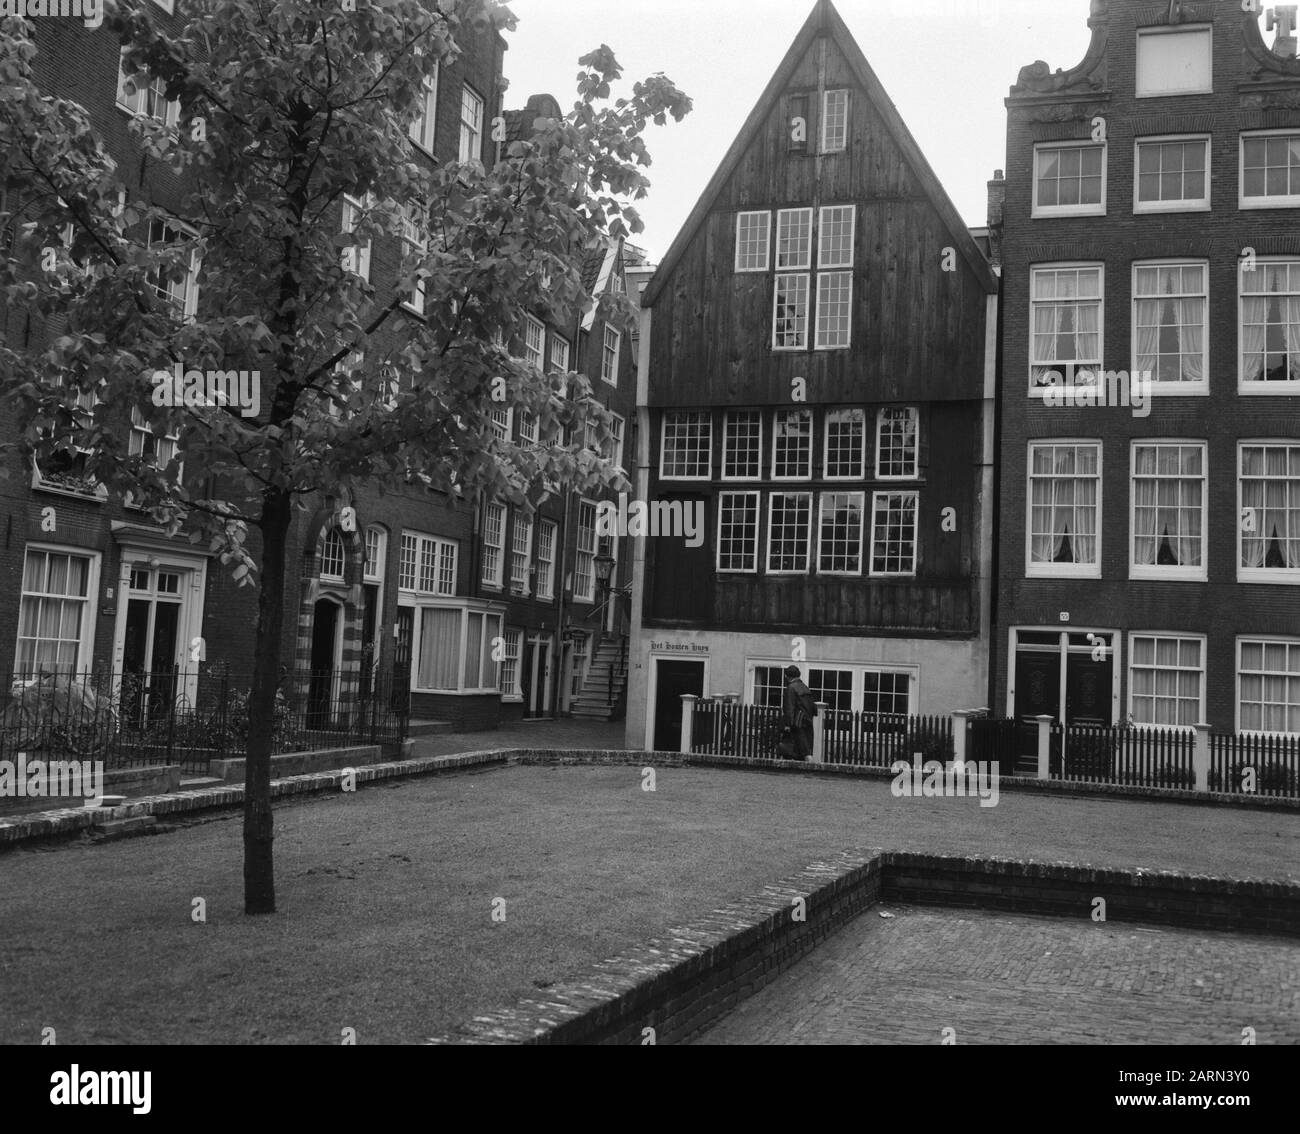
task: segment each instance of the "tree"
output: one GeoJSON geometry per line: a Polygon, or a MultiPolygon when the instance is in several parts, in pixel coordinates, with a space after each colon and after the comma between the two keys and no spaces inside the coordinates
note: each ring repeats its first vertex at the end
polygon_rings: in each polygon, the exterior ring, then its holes
{"type": "MultiPolygon", "coordinates": [[[[415,159],[407,137],[424,79],[457,54],[467,29],[514,28],[514,16],[496,0],[276,0],[190,0],[180,32],[164,32],[147,3],[107,0],[105,25],[123,40],[125,69],[141,98],[177,100],[179,116],[138,117],[131,128],[148,160],[175,176],[167,209],[139,195],[137,170],[119,170],[79,105],[37,89],[31,24],[9,19],[0,30],[0,169],[9,204],[0,222],[14,237],[0,254],[0,283],[9,304],[47,323],[45,342],[8,335],[0,342],[0,395],[20,431],[18,449],[37,458],[88,450],[84,471],[113,494],[130,494],[172,532],[207,541],[241,583],[260,587],[249,720],[271,722],[281,660],[287,543],[294,507],[316,497],[414,485],[471,495],[485,490],[527,508],[530,487],[546,478],[583,488],[616,482],[616,471],[579,444],[529,447],[498,440],[489,424],[493,391],[536,415],[542,437],[589,420],[603,439],[608,423],[580,375],[543,377],[508,356],[504,344],[522,312],[589,308],[579,273],[583,253],[609,237],[641,230],[633,202],[646,193],[644,130],[688,113],[691,102],[662,74],[634,84],[630,98],[610,98],[621,68],[605,45],[580,59],[577,102],[561,120],[538,119],[492,169],[473,161],[435,167],[415,159]],[[260,377],[260,410],[181,397],[161,376],[183,371],[246,370],[260,377]],[[344,269],[345,255],[384,237],[403,242],[403,261],[391,296],[344,269]],[[177,435],[174,457],[130,450],[125,423],[134,411],[158,435],[177,435]],[[201,302],[185,311],[184,281],[201,263],[201,302]],[[351,234],[339,232],[345,195],[357,202],[351,234]],[[400,304],[421,289],[425,318],[412,318],[400,304]],[[363,365],[340,368],[361,349],[363,365]]],[[[274,912],[270,791],[270,726],[249,731],[244,824],[246,914],[274,912]]],[[[617,319],[631,320],[628,301],[615,299],[617,319]]]]}

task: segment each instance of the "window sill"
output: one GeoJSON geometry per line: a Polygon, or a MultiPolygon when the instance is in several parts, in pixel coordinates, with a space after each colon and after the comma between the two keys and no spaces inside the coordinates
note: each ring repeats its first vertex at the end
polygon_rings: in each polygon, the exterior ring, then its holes
{"type": "Polygon", "coordinates": [[[1095,217],[1103,217],[1107,215],[1105,207],[1090,206],[1083,208],[1068,208],[1036,207],[1031,210],[1031,219],[1049,219],[1095,217]]]}
{"type": "Polygon", "coordinates": [[[1251,397],[1260,396],[1266,397],[1273,396],[1282,396],[1293,397],[1300,393],[1300,381],[1292,380],[1271,382],[1247,382],[1239,381],[1238,390],[1238,395],[1251,397]]]}
{"type": "Polygon", "coordinates": [[[1300,195],[1282,198],[1252,199],[1243,198],[1239,199],[1239,210],[1300,209],[1300,195]]]}
{"type": "Polygon", "coordinates": [[[1181,582],[1196,583],[1208,583],[1208,577],[1205,571],[1193,572],[1183,571],[1176,569],[1160,569],[1130,564],[1129,579],[1133,581],[1181,582]]]}
{"type": "Polygon", "coordinates": [[[1136,203],[1133,210],[1134,215],[1210,212],[1213,208],[1209,201],[1191,202],[1180,201],[1168,203],[1136,203]]]}
{"type": "Polygon", "coordinates": [[[1237,572],[1237,582],[1245,584],[1265,585],[1300,586],[1300,568],[1248,569],[1239,568],[1237,572]]]}
{"type": "Polygon", "coordinates": [[[100,504],[106,503],[108,498],[108,490],[101,485],[89,490],[81,490],[62,486],[40,480],[38,476],[34,476],[31,487],[35,491],[72,498],[86,502],[100,504]]]}
{"type": "Polygon", "coordinates": [[[1025,578],[1030,579],[1067,580],[1099,580],[1101,576],[1100,567],[1093,565],[1090,565],[1071,570],[1066,569],[1046,570],[1041,567],[1027,566],[1025,578]]]}

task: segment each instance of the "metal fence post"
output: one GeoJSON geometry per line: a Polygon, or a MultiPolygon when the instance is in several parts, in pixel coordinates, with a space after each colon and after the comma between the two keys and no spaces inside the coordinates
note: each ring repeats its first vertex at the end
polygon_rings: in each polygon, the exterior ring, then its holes
{"type": "Polygon", "coordinates": [[[1193,768],[1195,780],[1195,791],[1200,792],[1207,792],[1210,761],[1210,725],[1206,723],[1196,723],[1195,728],[1195,739],[1192,756],[1193,768]]]}
{"type": "Polygon", "coordinates": [[[825,721],[829,706],[826,702],[815,702],[817,713],[813,719],[813,747],[811,757],[811,762],[818,763],[825,763],[825,721]]]}
{"type": "Polygon", "coordinates": [[[692,726],[695,705],[699,698],[695,695],[684,693],[681,697],[682,705],[682,715],[679,752],[688,754],[691,750],[692,726]]]}
{"type": "Polygon", "coordinates": [[[1037,779],[1046,780],[1050,778],[1050,729],[1054,718],[1049,715],[1037,715],[1036,719],[1038,726],[1038,749],[1037,754],[1038,766],[1037,779]]]}

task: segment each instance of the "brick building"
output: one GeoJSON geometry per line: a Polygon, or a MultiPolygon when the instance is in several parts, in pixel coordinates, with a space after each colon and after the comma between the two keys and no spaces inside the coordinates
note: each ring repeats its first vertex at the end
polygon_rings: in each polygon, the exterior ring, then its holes
{"type": "Polygon", "coordinates": [[[1090,46],[1079,65],[1054,73],[1042,62],[1023,68],[1008,98],[1006,179],[993,185],[991,220],[1002,263],[999,573],[992,703],[1021,718],[1043,713],[1068,722],[1187,726],[1206,720],[1219,731],[1300,732],[1300,231],[1300,62],[1295,57],[1294,6],[1268,14],[1278,39],[1266,45],[1258,16],[1237,3],[1092,0],[1090,46]]]}

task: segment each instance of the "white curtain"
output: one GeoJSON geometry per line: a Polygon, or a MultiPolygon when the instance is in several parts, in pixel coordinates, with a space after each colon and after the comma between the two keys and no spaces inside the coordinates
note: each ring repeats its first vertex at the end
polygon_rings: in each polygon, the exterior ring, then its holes
{"type": "MultiPolygon", "coordinates": [[[[1157,469],[1157,451],[1153,446],[1137,449],[1134,472],[1135,480],[1134,553],[1136,564],[1147,566],[1156,565],[1158,550],[1158,490],[1160,482],[1154,479],[1157,469]]],[[[1140,367],[1145,369],[1145,365],[1140,361],[1140,367]]]]}
{"type": "Polygon", "coordinates": [[[1242,552],[1242,566],[1248,568],[1258,568],[1263,566],[1266,554],[1264,534],[1264,482],[1260,478],[1264,473],[1264,450],[1256,448],[1245,448],[1242,452],[1241,476],[1242,508],[1254,510],[1255,531],[1247,531],[1243,525],[1241,540],[1242,552]]]}
{"type": "Polygon", "coordinates": [[[1300,381],[1300,296],[1288,298],[1284,302],[1286,344],[1289,357],[1289,378],[1293,381],[1300,381]]]}
{"type": "Polygon", "coordinates": [[[1135,315],[1137,339],[1137,369],[1139,373],[1150,371],[1153,380],[1159,380],[1158,363],[1160,328],[1160,311],[1161,301],[1157,299],[1143,299],[1137,301],[1135,315]]]}
{"type": "Polygon", "coordinates": [[[1187,381],[1198,382],[1204,380],[1204,324],[1205,300],[1198,298],[1186,298],[1176,302],[1176,316],[1181,328],[1181,379],[1187,381]]]}
{"type": "Polygon", "coordinates": [[[456,690],[460,656],[460,633],[461,611],[454,609],[425,608],[421,612],[421,626],[417,684],[418,688],[456,690]]]}
{"type": "Polygon", "coordinates": [[[1245,297],[1242,302],[1242,353],[1244,381],[1257,381],[1263,378],[1267,337],[1268,297],[1264,296],[1245,297]]]}

